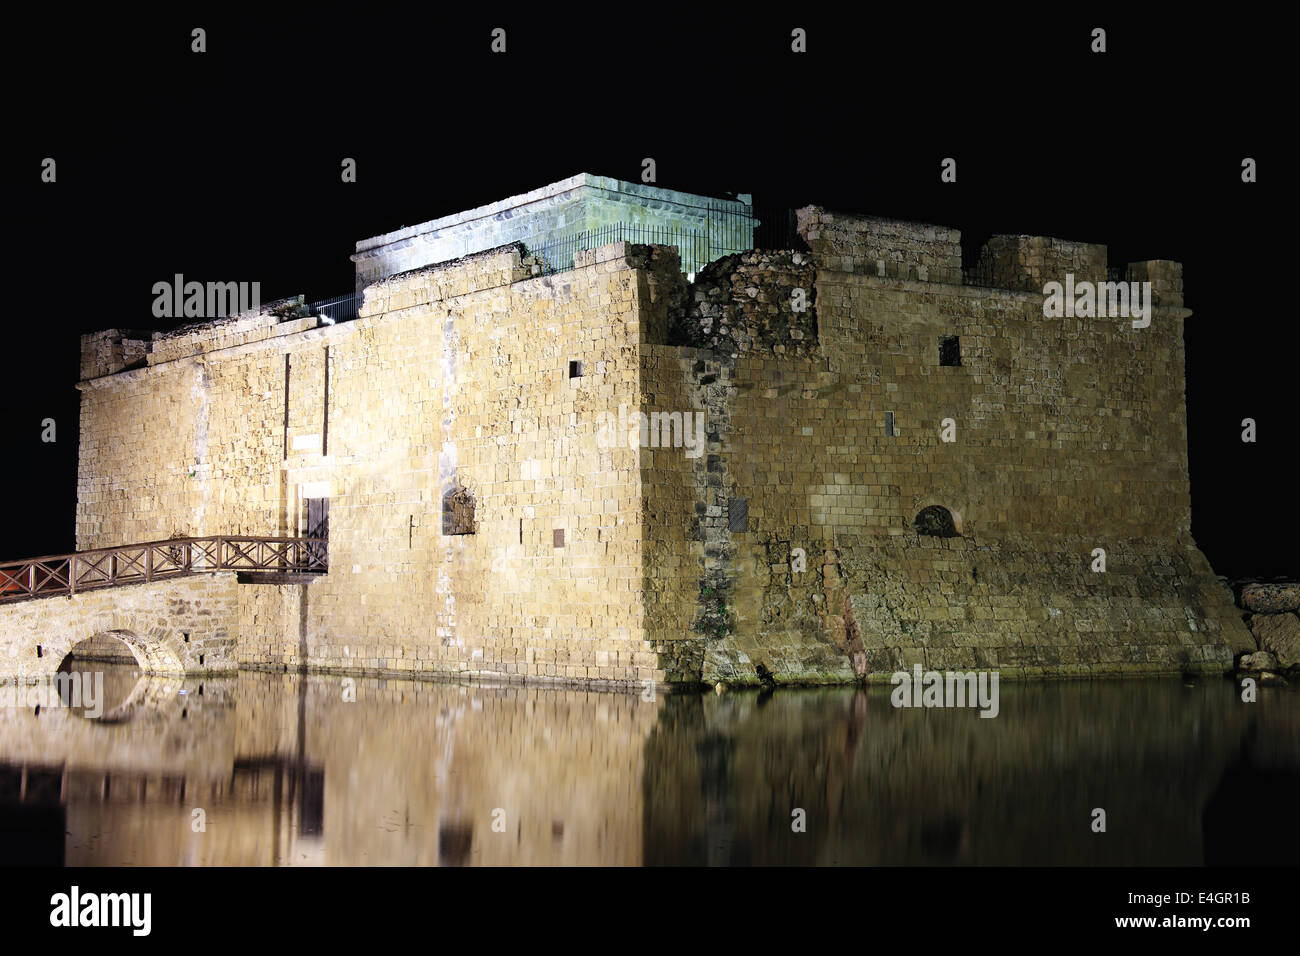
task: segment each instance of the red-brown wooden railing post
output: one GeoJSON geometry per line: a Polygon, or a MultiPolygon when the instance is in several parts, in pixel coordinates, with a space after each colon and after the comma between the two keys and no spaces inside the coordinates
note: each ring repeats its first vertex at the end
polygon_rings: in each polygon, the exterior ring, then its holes
{"type": "Polygon", "coordinates": [[[76,554],[69,557],[69,586],[70,594],[76,594],[76,554]]]}

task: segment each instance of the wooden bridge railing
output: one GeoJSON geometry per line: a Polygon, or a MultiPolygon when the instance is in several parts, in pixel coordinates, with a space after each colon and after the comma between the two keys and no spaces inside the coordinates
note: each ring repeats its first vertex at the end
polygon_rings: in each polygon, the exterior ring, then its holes
{"type": "Polygon", "coordinates": [[[0,603],[158,580],[198,573],[225,571],[251,571],[281,573],[325,573],[327,569],[327,539],[303,537],[259,537],[222,535],[172,539],[0,563],[0,603]]]}

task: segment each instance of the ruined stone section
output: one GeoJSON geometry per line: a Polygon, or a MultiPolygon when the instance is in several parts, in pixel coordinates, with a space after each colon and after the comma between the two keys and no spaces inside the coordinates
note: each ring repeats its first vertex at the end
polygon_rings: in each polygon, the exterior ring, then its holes
{"type": "Polygon", "coordinates": [[[618,223],[696,231],[711,238],[717,248],[727,251],[741,251],[753,245],[752,202],[747,194],[732,200],[706,197],[646,184],[632,183],[584,173],[517,196],[357,242],[355,255],[357,292],[395,274],[457,259],[514,242],[541,243],[550,238],[597,230],[618,223]]]}
{"type": "Polygon", "coordinates": [[[1268,614],[1275,614],[1293,611],[1300,611],[1300,584],[1290,583],[1269,584],[1265,583],[1251,583],[1241,589],[1241,606],[1255,613],[1268,614]]]}
{"type": "Polygon", "coordinates": [[[0,676],[25,680],[53,674],[70,651],[92,638],[102,645],[105,636],[125,642],[144,673],[158,675],[185,675],[229,672],[236,669],[235,629],[238,585],[235,574],[223,572],[85,592],[68,597],[49,597],[0,605],[0,676]]]}
{"type": "MultiPolygon", "coordinates": [[[[635,408],[643,414],[705,411],[705,443],[697,458],[688,457],[685,447],[639,448],[640,512],[644,552],[640,572],[645,630],[669,682],[699,683],[707,639],[711,636],[706,604],[726,604],[726,593],[705,593],[726,586],[727,539],[722,529],[722,476],[715,469],[721,444],[718,426],[707,414],[709,384],[698,385],[719,377],[720,357],[712,353],[694,381],[686,370],[699,354],[694,350],[647,344],[640,351],[641,402],[635,408]]],[[[663,445],[661,428],[657,441],[663,445]]]]}
{"type": "Polygon", "coordinates": [[[1290,612],[1273,614],[1256,614],[1251,617],[1250,626],[1260,649],[1273,655],[1279,667],[1286,669],[1300,667],[1300,616],[1290,612]]]}
{"type": "Polygon", "coordinates": [[[669,343],[715,350],[728,355],[755,350],[769,351],[774,354],[799,356],[813,354],[817,348],[815,268],[811,255],[797,251],[775,252],[753,251],[721,258],[710,264],[696,276],[688,305],[670,331],[669,343]],[[796,301],[796,290],[801,290],[802,301],[796,301]]]}

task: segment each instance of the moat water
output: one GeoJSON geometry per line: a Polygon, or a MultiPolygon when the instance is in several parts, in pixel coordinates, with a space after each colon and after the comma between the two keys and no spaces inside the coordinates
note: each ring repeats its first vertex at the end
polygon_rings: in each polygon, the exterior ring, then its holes
{"type": "Polygon", "coordinates": [[[0,863],[111,866],[176,865],[717,865],[782,864],[1184,865],[1287,862],[1264,834],[1289,829],[1300,800],[1300,691],[1261,687],[1253,704],[1226,678],[1001,684],[998,716],[988,720],[972,709],[893,708],[888,687],[642,696],[563,689],[253,673],[207,681],[140,678],[131,666],[79,664],[105,673],[104,715],[95,721],[69,709],[0,708],[0,863]]]}

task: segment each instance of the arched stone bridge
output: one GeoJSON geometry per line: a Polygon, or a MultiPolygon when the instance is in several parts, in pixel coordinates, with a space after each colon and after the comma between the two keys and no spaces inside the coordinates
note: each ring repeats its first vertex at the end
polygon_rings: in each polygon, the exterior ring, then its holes
{"type": "Polygon", "coordinates": [[[145,674],[178,675],[232,672],[236,670],[237,573],[226,571],[178,577],[165,580],[0,604],[0,678],[30,681],[54,674],[73,646],[93,637],[108,635],[126,643],[145,674]]]}
{"type": "Polygon", "coordinates": [[[0,679],[30,682],[55,673],[74,646],[95,637],[110,636],[126,643],[144,674],[173,676],[237,671],[238,583],[289,583],[313,577],[327,570],[327,540],[321,537],[278,538],[219,535],[195,538],[180,538],[0,563],[0,679]]]}

